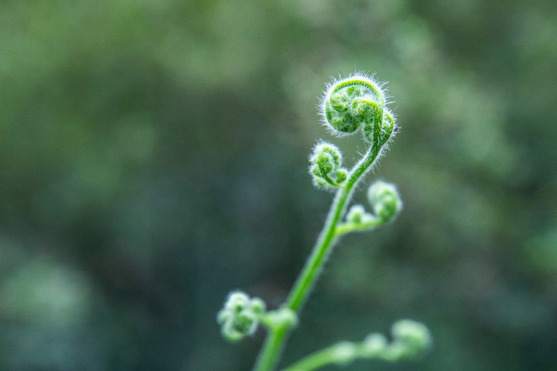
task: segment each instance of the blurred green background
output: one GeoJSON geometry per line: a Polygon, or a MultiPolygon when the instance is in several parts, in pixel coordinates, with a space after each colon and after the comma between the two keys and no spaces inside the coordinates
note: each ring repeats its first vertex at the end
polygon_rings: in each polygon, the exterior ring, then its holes
{"type": "MultiPolygon", "coordinates": [[[[324,221],[332,195],[314,189],[307,171],[310,149],[320,137],[340,144],[349,165],[364,148],[360,138],[332,139],[318,122],[316,103],[327,81],[359,70],[374,74],[387,85],[402,130],[366,183],[378,178],[397,184],[406,206],[397,221],[373,233],[347,235],[335,251],[287,347],[283,366],[338,340],[360,340],[373,331],[387,332],[395,319],[411,318],[428,324],[435,338],[435,350],[421,362],[392,365],[379,362],[357,362],[350,370],[557,370],[557,42],[557,3],[552,0],[517,1],[293,0],[263,1],[186,0],[12,1],[0,1],[0,370],[249,370],[259,349],[263,334],[231,346],[221,339],[215,317],[230,289],[240,289],[265,299],[272,308],[285,298],[324,221]]],[[[365,201],[363,185],[355,201],[365,201]]]]}

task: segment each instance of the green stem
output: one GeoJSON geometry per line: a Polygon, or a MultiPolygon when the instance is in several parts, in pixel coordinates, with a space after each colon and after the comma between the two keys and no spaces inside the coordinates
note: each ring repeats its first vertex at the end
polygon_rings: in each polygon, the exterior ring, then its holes
{"type": "Polygon", "coordinates": [[[311,371],[325,366],[331,364],[348,363],[354,360],[358,354],[357,353],[358,348],[355,344],[346,342],[347,343],[336,344],[316,352],[297,362],[284,370],[285,371],[311,371]],[[339,362],[338,351],[340,346],[343,346],[352,353],[348,359],[339,362]]]}
{"type": "Polygon", "coordinates": [[[254,368],[255,371],[270,371],[274,369],[278,360],[278,355],[280,355],[285,345],[286,336],[286,327],[281,329],[269,329],[264,345],[262,349],[258,358],[256,366],[254,368]]]}
{"type": "Polygon", "coordinates": [[[363,223],[344,223],[337,226],[335,233],[337,237],[350,232],[357,231],[361,231],[368,230],[383,224],[383,220],[379,219],[374,220],[369,222],[363,223]]]}
{"type": "MultiPolygon", "coordinates": [[[[286,302],[286,307],[299,314],[303,305],[315,284],[317,279],[323,268],[324,263],[331,252],[337,239],[336,229],[339,222],[346,211],[347,204],[351,197],[354,187],[365,172],[371,167],[378,155],[382,146],[374,142],[364,157],[352,169],[345,184],[341,187],[337,191],[324,226],[315,245],[286,302]]],[[[284,328],[269,331],[267,338],[258,358],[254,371],[271,371],[275,369],[279,357],[285,345],[286,339],[291,330],[284,328]]]]}
{"type": "Polygon", "coordinates": [[[326,173],[320,163],[319,165],[319,169],[321,172],[321,177],[328,183],[334,187],[337,187],[338,185],[339,184],[335,182],[327,175],[327,171],[326,173]]]}

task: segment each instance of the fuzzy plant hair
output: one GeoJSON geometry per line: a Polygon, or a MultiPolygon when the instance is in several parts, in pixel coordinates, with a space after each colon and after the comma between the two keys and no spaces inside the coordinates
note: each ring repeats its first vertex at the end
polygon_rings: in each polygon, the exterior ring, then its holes
{"type": "MultiPolygon", "coordinates": [[[[254,334],[259,324],[268,330],[267,337],[254,367],[253,371],[271,371],[276,369],[289,335],[298,323],[298,317],[314,286],[326,260],[341,236],[351,232],[370,230],[393,220],[402,209],[402,202],[395,185],[378,180],[368,188],[369,212],[364,205],[356,204],[348,208],[357,184],[374,165],[398,130],[395,117],[388,108],[383,86],[371,77],[358,73],[345,78],[337,80],[328,85],[320,104],[320,113],[323,123],[330,132],[338,136],[343,136],[361,132],[366,144],[366,150],[361,159],[350,169],[343,167],[342,154],[338,147],[324,141],[318,142],[309,158],[309,171],[314,185],[319,188],[334,191],[335,195],[323,228],[312,251],[285,302],[278,309],[268,310],[260,298],[252,298],[240,291],[231,293],[217,317],[223,337],[233,342],[254,334]]],[[[382,334],[373,333],[362,342],[341,342],[316,352],[284,369],[288,371],[310,371],[329,365],[347,365],[358,359],[379,359],[390,362],[413,359],[425,353],[431,347],[431,337],[428,329],[421,323],[406,319],[395,322],[392,329],[393,340],[389,342],[382,334]]]]}

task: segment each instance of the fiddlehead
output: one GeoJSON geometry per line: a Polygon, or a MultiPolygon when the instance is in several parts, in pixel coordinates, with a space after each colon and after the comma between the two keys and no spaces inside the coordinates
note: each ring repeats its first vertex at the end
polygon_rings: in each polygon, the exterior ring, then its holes
{"type": "Polygon", "coordinates": [[[260,321],[261,317],[265,312],[266,305],[260,298],[251,298],[243,292],[236,291],[231,293],[224,305],[224,308],[217,314],[217,321],[221,326],[221,330],[223,337],[230,341],[235,342],[241,340],[246,336],[254,334],[260,321]]]}
{"type": "Polygon", "coordinates": [[[266,306],[262,299],[256,297],[250,298],[246,293],[239,291],[230,292],[222,310],[217,314],[217,321],[221,326],[221,332],[223,337],[232,342],[236,342],[243,339],[244,337],[253,335],[256,331],[260,323],[271,330],[294,327],[297,323],[297,314],[288,308],[284,307],[271,311],[266,311],[266,306]]]}
{"type": "Polygon", "coordinates": [[[313,181],[316,186],[326,188],[335,188],[341,186],[347,178],[347,170],[342,167],[342,156],[340,150],[335,146],[329,143],[321,142],[316,145],[313,153],[310,159],[310,173],[313,177],[313,181]]]}
{"type": "Polygon", "coordinates": [[[368,198],[371,205],[372,205],[375,216],[385,223],[393,220],[402,208],[402,202],[395,186],[392,184],[381,181],[378,181],[368,188],[368,198]]]}
{"type": "Polygon", "coordinates": [[[380,147],[388,141],[394,131],[395,123],[394,116],[385,107],[385,95],[379,84],[372,79],[363,75],[357,74],[336,82],[330,85],[323,99],[321,113],[323,121],[332,132],[340,135],[353,133],[362,128],[366,140],[380,147]]]}

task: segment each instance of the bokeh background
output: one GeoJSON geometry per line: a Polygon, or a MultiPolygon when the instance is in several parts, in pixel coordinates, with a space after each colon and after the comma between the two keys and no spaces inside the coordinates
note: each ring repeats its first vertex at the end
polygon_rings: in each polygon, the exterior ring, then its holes
{"type": "MultiPolygon", "coordinates": [[[[336,142],[350,165],[364,149],[361,138],[332,139],[318,122],[316,105],[326,81],[358,71],[372,73],[387,86],[402,130],[366,183],[377,177],[397,184],[406,206],[397,221],[372,233],[347,235],[331,257],[286,351],[282,366],[338,340],[360,340],[373,331],[386,332],[399,317],[427,322],[435,338],[435,350],[420,362],[393,365],[380,362],[357,362],[349,370],[557,370],[557,42],[557,5],[556,1],[406,0],[288,0],[266,1],[186,0],[0,1],[0,370],[249,370],[259,349],[263,334],[231,346],[221,339],[215,317],[230,289],[240,289],[265,299],[272,308],[285,298],[324,221],[333,194],[314,189],[307,171],[309,151],[319,138],[336,142]]],[[[365,202],[363,185],[355,200],[365,202]]]]}

